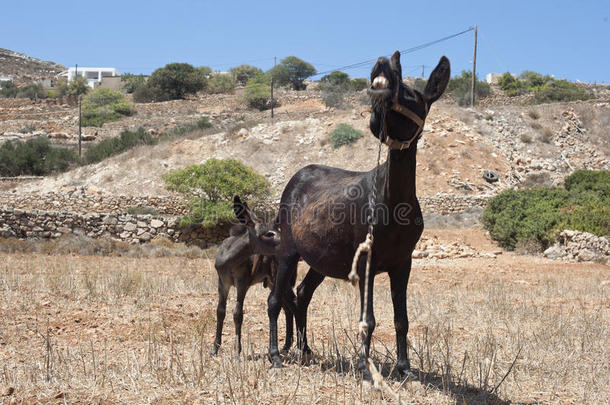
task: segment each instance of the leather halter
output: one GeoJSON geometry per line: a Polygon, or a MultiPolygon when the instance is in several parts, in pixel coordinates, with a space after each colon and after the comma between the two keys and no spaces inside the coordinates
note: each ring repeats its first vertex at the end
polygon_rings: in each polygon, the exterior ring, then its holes
{"type": "MultiPolygon", "coordinates": [[[[406,141],[401,141],[394,139],[390,137],[386,134],[384,142],[391,150],[401,150],[408,149],[414,140],[418,139],[422,132],[424,128],[425,123],[425,119],[420,118],[417,114],[398,103],[398,94],[397,92],[392,101],[391,109],[394,111],[399,113],[408,118],[415,123],[418,127],[418,129],[413,137],[406,141]]],[[[426,102],[425,107],[426,115],[428,111],[428,106],[426,102]]]]}

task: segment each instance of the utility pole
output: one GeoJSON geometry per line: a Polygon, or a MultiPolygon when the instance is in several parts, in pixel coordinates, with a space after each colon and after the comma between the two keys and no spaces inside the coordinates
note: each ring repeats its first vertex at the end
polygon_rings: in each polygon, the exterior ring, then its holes
{"type": "Polygon", "coordinates": [[[422,78],[425,78],[425,74],[424,71],[425,65],[422,64],[422,78]]]}
{"type": "Polygon", "coordinates": [[[474,107],[475,103],[475,97],[476,75],[476,66],[477,44],[477,26],[475,23],[474,34],[474,44],[472,74],[471,98],[471,106],[474,107]]]}
{"type": "Polygon", "coordinates": [[[82,147],[81,142],[82,144],[81,124],[82,115],[81,112],[81,100],[82,96],[78,94],[78,110],[79,114],[78,125],[78,140],[79,158],[83,157],[82,156],[82,147]]]}
{"type": "Polygon", "coordinates": [[[274,68],[273,73],[271,79],[271,117],[273,120],[274,116],[274,93],[273,95],[274,89],[274,78],[276,63],[276,58],[274,55],[274,68]]]}

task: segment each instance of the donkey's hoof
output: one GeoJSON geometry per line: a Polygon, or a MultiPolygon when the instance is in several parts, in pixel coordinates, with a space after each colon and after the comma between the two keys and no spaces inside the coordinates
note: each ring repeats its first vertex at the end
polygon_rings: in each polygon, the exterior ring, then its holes
{"type": "Polygon", "coordinates": [[[396,371],[398,374],[399,378],[400,378],[406,381],[415,381],[419,380],[418,376],[414,373],[410,369],[409,365],[400,365],[400,364],[396,366],[396,371]]]}
{"type": "Polygon", "coordinates": [[[272,358],[271,363],[272,361],[272,368],[274,368],[278,369],[282,368],[282,362],[280,358],[278,357],[276,358],[272,358]]]}
{"type": "Polygon", "coordinates": [[[280,351],[280,354],[285,355],[289,353],[292,345],[293,344],[285,344],[280,351]]]}
{"type": "Polygon", "coordinates": [[[215,346],[210,350],[210,355],[212,356],[216,356],[218,353],[218,348],[219,347],[215,346]]]}

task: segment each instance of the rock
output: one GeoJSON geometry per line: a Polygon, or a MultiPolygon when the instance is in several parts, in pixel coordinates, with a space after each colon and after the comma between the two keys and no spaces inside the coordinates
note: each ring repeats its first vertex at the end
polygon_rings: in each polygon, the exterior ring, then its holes
{"type": "Polygon", "coordinates": [[[141,241],[150,241],[152,237],[150,233],[149,232],[145,232],[138,236],[138,239],[141,241]]]}
{"type": "Polygon", "coordinates": [[[164,225],[163,221],[156,219],[152,219],[150,223],[150,225],[151,227],[156,229],[160,228],[164,225]]]}
{"type": "Polygon", "coordinates": [[[428,252],[415,249],[412,254],[412,258],[417,259],[419,259],[424,258],[428,256],[428,252]]]}
{"type": "Polygon", "coordinates": [[[558,244],[555,244],[544,251],[543,254],[546,257],[550,259],[556,260],[562,257],[564,253],[563,251],[558,244]]]}
{"type": "Polygon", "coordinates": [[[124,230],[130,232],[134,232],[137,228],[136,224],[132,223],[133,222],[129,222],[124,225],[124,230]]]}

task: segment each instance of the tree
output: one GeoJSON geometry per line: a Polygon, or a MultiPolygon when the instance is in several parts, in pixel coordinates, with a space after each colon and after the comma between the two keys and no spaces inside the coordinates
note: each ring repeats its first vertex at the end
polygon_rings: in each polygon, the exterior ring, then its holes
{"type": "Polygon", "coordinates": [[[278,65],[269,71],[274,80],[274,84],[281,86],[290,84],[294,90],[304,90],[305,88],[304,80],[316,73],[315,67],[309,63],[302,60],[294,56],[288,56],[282,60],[278,65]]]}
{"type": "Polygon", "coordinates": [[[182,99],[188,94],[194,94],[206,87],[207,81],[201,68],[197,69],[187,63],[171,63],[162,68],[156,69],[152,74],[147,84],[158,89],[161,98],[167,100],[182,99]]]}
{"type": "Polygon", "coordinates": [[[242,85],[246,85],[249,79],[253,77],[258,73],[262,73],[261,69],[247,64],[243,64],[232,68],[229,71],[233,77],[234,80],[242,85]]]}

